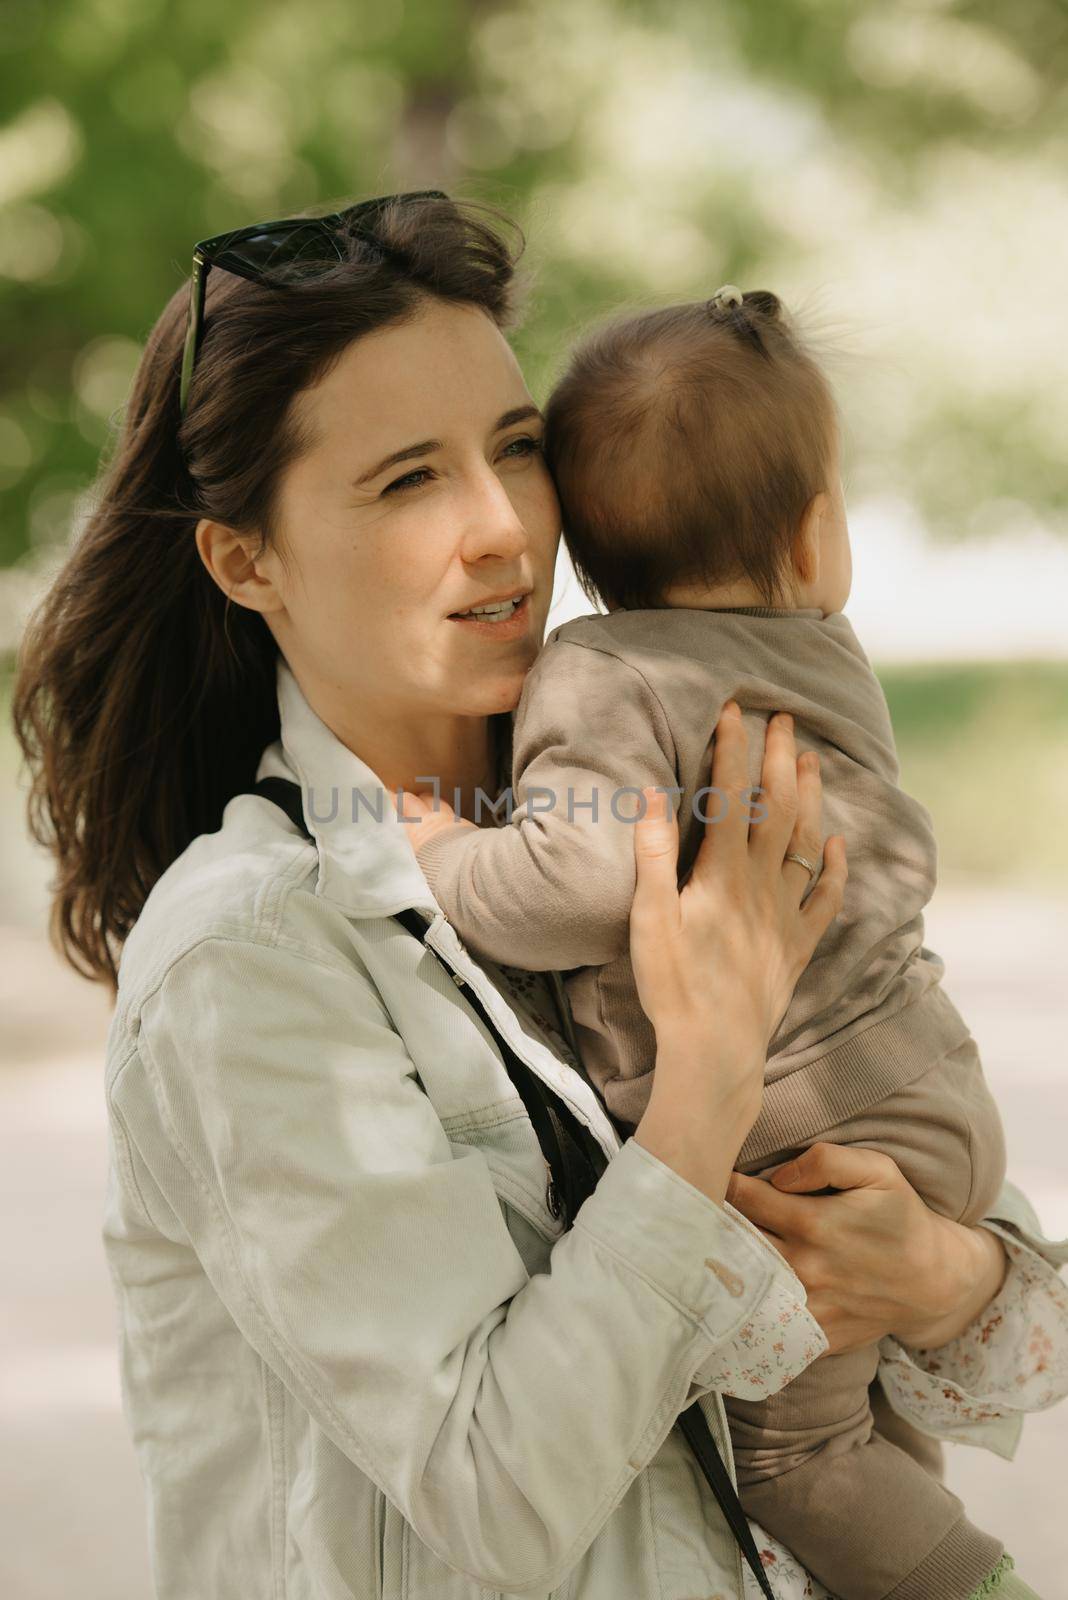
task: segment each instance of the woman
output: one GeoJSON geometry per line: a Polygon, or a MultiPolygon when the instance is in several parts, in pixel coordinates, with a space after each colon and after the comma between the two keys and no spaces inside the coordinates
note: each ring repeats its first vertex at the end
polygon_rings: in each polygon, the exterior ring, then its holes
{"type": "MultiPolygon", "coordinates": [[[[1050,1276],[1020,1197],[1006,1196],[1004,1240],[933,1217],[883,1157],[817,1145],[798,1166],[794,1188],[846,1192],[816,1199],[737,1179],[725,1208],[733,1160],[759,1109],[764,1048],[842,891],[842,841],[828,841],[823,876],[801,908],[809,873],[785,855],[820,851],[819,786],[782,718],[770,724],[763,766],[772,816],[749,840],[740,808],[708,836],[689,886],[676,892],[674,823],[653,810],[636,829],[635,969],[658,1040],[657,1093],[635,1135],[622,1143],[546,1012],[556,987],[471,961],[428,893],[403,821],[383,796],[436,781],[469,817],[508,780],[507,728],[549,608],[559,523],[555,493],[538,451],[540,420],[501,330],[511,314],[514,256],[497,228],[440,197],[377,202],[281,244],[277,231],[215,245],[201,341],[198,270],[191,321],[176,294],[150,337],[99,506],[25,636],[16,704],[17,727],[35,775],[32,818],[59,860],[54,936],[78,967],[116,987],[107,1072],[112,1158],[105,1240],[119,1298],[125,1402],[146,1483],[155,1583],[167,1600],[257,1595],[485,1600],[487,1593],[593,1600],[743,1595],[740,1552],[674,1421],[695,1401],[723,1453],[728,1450],[718,1388],[777,1387],[822,1350],[885,1335],[911,1346],[943,1345],[936,1383],[898,1342],[887,1346],[934,1428],[959,1426],[945,1377],[991,1299],[1037,1311],[1050,1276]],[[568,1229],[513,1069],[516,1063],[605,1167],[568,1229]],[[300,786],[292,818],[253,784],[272,778],[300,786]],[[517,597],[506,621],[472,619],[471,608],[517,597]],[[602,1359],[618,1328],[618,1362],[602,1359]]],[[[718,728],[716,783],[743,788],[744,733],[729,712],[718,728]]],[[[988,1405],[987,1433],[1019,1424],[988,1405]]]]}

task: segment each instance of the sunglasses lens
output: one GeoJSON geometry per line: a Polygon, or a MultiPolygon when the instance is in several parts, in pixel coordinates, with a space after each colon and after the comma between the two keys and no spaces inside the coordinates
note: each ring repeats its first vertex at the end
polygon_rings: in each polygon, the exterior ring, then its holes
{"type": "Polygon", "coordinates": [[[224,267],[235,265],[277,280],[290,275],[298,278],[307,267],[318,268],[338,261],[340,253],[332,238],[319,226],[304,224],[285,228],[269,228],[239,239],[225,249],[216,260],[215,264],[224,267]]]}
{"type": "Polygon", "coordinates": [[[374,226],[390,205],[449,198],[441,191],[421,191],[364,201],[328,218],[312,219],[290,219],[262,225],[215,247],[211,254],[212,264],[241,274],[259,277],[268,282],[280,283],[301,278],[332,265],[344,256],[335,234],[339,231],[360,234],[368,244],[374,245],[374,226]]]}

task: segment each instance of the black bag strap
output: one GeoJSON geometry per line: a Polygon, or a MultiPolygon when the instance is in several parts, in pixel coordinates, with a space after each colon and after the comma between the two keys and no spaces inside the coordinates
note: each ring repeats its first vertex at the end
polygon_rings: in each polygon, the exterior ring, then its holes
{"type": "MultiPolygon", "coordinates": [[[[548,1197],[549,1209],[570,1227],[582,1203],[592,1192],[608,1161],[599,1142],[563,1101],[521,1059],[495,1025],[480,999],[425,941],[428,923],[413,907],[396,913],[396,920],[436,958],[446,972],[463,990],[464,996],[493,1039],[533,1126],[550,1174],[548,1197]]],[[[747,1517],[697,1401],[680,1413],[676,1422],[693,1452],[765,1599],[775,1600],[751,1532],[747,1517]]],[[[304,819],[300,786],[291,780],[271,776],[258,781],[252,790],[280,806],[300,832],[311,837],[304,819]]]]}

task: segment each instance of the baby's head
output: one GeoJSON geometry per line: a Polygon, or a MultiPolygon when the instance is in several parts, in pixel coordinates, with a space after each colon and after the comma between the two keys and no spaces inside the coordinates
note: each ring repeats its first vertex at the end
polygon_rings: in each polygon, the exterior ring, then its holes
{"type": "Polygon", "coordinates": [[[707,302],[677,305],[615,320],[579,344],[547,405],[546,451],[562,502],[565,539],[583,590],[613,608],[716,605],[817,606],[826,613],[841,610],[849,594],[851,565],[839,460],[839,418],[831,387],[774,294],[724,290],[707,302]]]}

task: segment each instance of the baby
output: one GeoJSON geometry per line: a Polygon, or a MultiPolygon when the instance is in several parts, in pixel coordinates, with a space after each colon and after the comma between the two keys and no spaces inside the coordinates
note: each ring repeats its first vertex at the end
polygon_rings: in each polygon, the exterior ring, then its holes
{"type": "MultiPolygon", "coordinates": [[[[923,944],[923,910],[936,884],[936,852],[929,813],[902,789],[885,695],[842,609],[850,593],[851,557],[840,472],[838,409],[826,378],[774,294],[725,287],[706,303],[678,305],[614,322],[579,346],[547,406],[546,452],[561,496],[566,542],[584,590],[609,608],[554,629],[528,675],[514,721],[512,815],[504,826],[480,829],[459,821],[412,835],[421,866],[439,904],[473,953],[530,970],[564,971],[585,1069],[618,1125],[636,1126],[650,1098],[656,1037],[637,1000],[627,949],[634,880],[633,825],[642,786],[666,786],[679,807],[681,884],[689,872],[708,817],[720,814],[727,798],[709,789],[714,729],[725,701],[736,699],[748,726],[753,790],[759,785],[765,722],[779,709],[793,714],[797,747],[820,754],[826,832],[845,835],[850,869],[843,910],[822,939],[769,1046],[763,1108],[737,1163],[752,1174],[784,1161],[816,1139],[885,1150],[934,1210],[968,1225],[980,1220],[1004,1179],[1004,1139],[972,1036],[942,986],[943,962],[923,944]]],[[[998,1563],[1002,1546],[966,1520],[961,1504],[910,1456],[873,1431],[868,1392],[878,1361],[877,1347],[822,1358],[770,1400],[727,1399],[742,1505],[842,1600],[968,1600],[998,1563]]]]}

